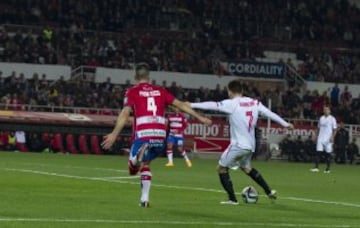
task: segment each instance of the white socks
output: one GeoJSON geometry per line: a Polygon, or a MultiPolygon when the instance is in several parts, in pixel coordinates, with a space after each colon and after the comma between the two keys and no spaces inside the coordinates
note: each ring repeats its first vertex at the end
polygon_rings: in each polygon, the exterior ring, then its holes
{"type": "Polygon", "coordinates": [[[144,167],[140,169],[141,179],[141,202],[149,202],[149,196],[151,184],[152,175],[149,167],[144,167]]]}

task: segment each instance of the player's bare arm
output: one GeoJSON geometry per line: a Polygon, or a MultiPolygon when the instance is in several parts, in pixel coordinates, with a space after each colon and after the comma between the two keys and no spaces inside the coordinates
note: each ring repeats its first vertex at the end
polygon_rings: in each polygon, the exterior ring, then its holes
{"type": "Polygon", "coordinates": [[[333,143],[334,142],[335,136],[337,132],[337,128],[333,130],[330,140],[330,143],[333,143]]]}
{"type": "Polygon", "coordinates": [[[280,124],[284,127],[291,129],[295,128],[294,127],[291,123],[289,123],[282,118],[277,114],[273,112],[269,109],[260,103],[259,106],[259,110],[263,116],[265,116],[276,122],[280,124]]]}
{"type": "Polygon", "coordinates": [[[133,116],[129,116],[127,120],[126,125],[133,125],[134,121],[134,117],[133,116]]]}
{"type": "Polygon", "coordinates": [[[180,109],[185,112],[193,116],[199,120],[201,122],[207,125],[209,125],[213,122],[210,119],[201,115],[194,110],[185,102],[183,102],[177,99],[175,99],[172,104],[180,109]]]}
{"type": "Polygon", "coordinates": [[[290,130],[295,128],[293,124],[289,123],[289,126],[286,128],[290,129],[290,130]]]}
{"type": "Polygon", "coordinates": [[[104,137],[104,139],[102,143],[102,147],[105,149],[110,149],[116,140],[116,139],[118,135],[127,123],[128,123],[131,111],[131,108],[129,107],[124,107],[118,116],[116,124],[112,132],[104,137]]]}

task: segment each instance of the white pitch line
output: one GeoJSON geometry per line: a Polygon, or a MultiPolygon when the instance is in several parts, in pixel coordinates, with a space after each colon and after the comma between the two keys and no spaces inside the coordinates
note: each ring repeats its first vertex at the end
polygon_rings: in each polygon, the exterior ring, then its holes
{"type": "Polygon", "coordinates": [[[18,164],[29,165],[34,166],[34,165],[42,167],[57,167],[73,169],[93,170],[107,171],[125,173],[129,171],[127,170],[113,169],[107,168],[89,167],[80,166],[62,165],[55,165],[34,163],[26,162],[10,162],[8,163],[18,164]]]}
{"type": "Polygon", "coordinates": [[[138,176],[120,176],[106,177],[99,177],[102,179],[114,180],[119,179],[131,179],[140,178],[140,176],[136,175],[138,176]]]}
{"type": "MultiPolygon", "coordinates": [[[[113,179],[109,179],[100,177],[90,177],[76,176],[64,174],[46,172],[34,170],[21,169],[3,168],[2,170],[18,172],[38,174],[42,175],[51,176],[62,177],[76,179],[91,180],[108,182],[115,183],[138,185],[140,183],[136,182],[126,181],[113,179]]],[[[311,199],[295,197],[287,197],[285,196],[280,198],[281,199],[306,202],[315,203],[329,204],[343,206],[360,208],[360,204],[349,203],[345,202],[330,201],[322,200],[311,199]]],[[[223,190],[194,187],[178,186],[158,184],[152,183],[152,186],[167,188],[174,189],[188,190],[195,191],[203,191],[208,192],[223,193],[223,190]]],[[[138,178],[138,176],[131,176],[131,178],[138,178]]],[[[241,194],[240,192],[236,194],[241,194]]]]}
{"type": "Polygon", "coordinates": [[[343,202],[331,201],[319,200],[311,199],[296,197],[281,197],[281,199],[285,199],[289,200],[298,201],[306,202],[317,203],[329,204],[345,206],[354,207],[359,207],[360,209],[360,205],[358,204],[343,202]]]}
{"type": "MultiPolygon", "coordinates": [[[[10,171],[21,172],[26,173],[30,173],[43,175],[50,176],[62,177],[75,179],[92,180],[105,181],[108,179],[101,177],[90,177],[78,176],[63,174],[61,174],[53,172],[47,172],[34,170],[22,169],[3,168],[3,170],[10,171]]],[[[139,178],[138,176],[125,176],[122,178],[126,179],[130,179],[139,178]]],[[[113,182],[115,181],[110,181],[109,179],[109,182],[113,182]]],[[[120,179],[120,177],[117,178],[120,179]]]]}
{"type": "Polygon", "coordinates": [[[103,219],[69,219],[47,218],[0,218],[0,222],[26,222],[61,223],[92,223],[115,224],[147,224],[170,225],[191,225],[195,226],[200,225],[230,226],[236,226],[234,227],[245,226],[273,227],[307,227],[330,228],[348,228],[357,227],[359,226],[347,225],[342,224],[340,225],[333,225],[311,224],[306,224],[284,223],[269,223],[253,222],[255,223],[247,222],[217,222],[195,221],[181,221],[147,220],[125,220],[103,219]]]}

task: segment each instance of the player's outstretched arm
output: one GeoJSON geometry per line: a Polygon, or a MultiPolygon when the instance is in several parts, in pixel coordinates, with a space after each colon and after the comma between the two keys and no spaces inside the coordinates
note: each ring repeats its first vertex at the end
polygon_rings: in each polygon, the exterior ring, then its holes
{"type": "Polygon", "coordinates": [[[173,102],[173,105],[177,107],[183,111],[193,116],[199,120],[201,122],[207,125],[209,125],[213,122],[208,118],[203,116],[198,113],[189,106],[187,102],[183,102],[177,99],[176,98],[173,102]]]}
{"type": "Polygon", "coordinates": [[[218,106],[217,102],[211,101],[204,101],[206,102],[191,103],[187,103],[193,108],[194,108],[206,110],[211,110],[218,111],[219,109],[219,104],[218,106]]]}
{"type": "Polygon", "coordinates": [[[116,139],[118,135],[126,124],[128,123],[131,111],[131,108],[129,107],[124,107],[118,116],[116,124],[112,132],[104,137],[104,139],[102,143],[102,147],[105,149],[110,149],[116,140],[116,139]]]}
{"type": "Polygon", "coordinates": [[[295,128],[294,127],[293,124],[289,123],[282,118],[278,115],[267,108],[262,104],[260,102],[259,106],[259,110],[261,114],[280,124],[284,127],[291,129],[295,128]]]}
{"type": "Polygon", "coordinates": [[[195,103],[189,103],[192,108],[207,110],[219,111],[230,114],[231,113],[232,113],[234,109],[234,105],[232,101],[228,99],[218,102],[210,101],[195,103]]]}

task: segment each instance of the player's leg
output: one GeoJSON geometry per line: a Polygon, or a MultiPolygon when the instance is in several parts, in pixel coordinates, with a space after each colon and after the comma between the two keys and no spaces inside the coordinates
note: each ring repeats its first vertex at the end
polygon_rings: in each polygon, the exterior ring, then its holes
{"type": "Polygon", "coordinates": [[[168,138],[167,143],[167,147],[166,152],[168,160],[168,163],[165,165],[168,167],[172,167],[174,166],[173,159],[173,149],[174,141],[174,137],[170,135],[168,138]]]}
{"type": "Polygon", "coordinates": [[[149,201],[149,197],[151,184],[152,176],[151,170],[149,165],[150,161],[146,161],[148,162],[144,162],[140,170],[141,186],[141,191],[140,206],[143,207],[148,207],[150,206],[149,201]]]}
{"type": "Polygon", "coordinates": [[[219,176],[220,182],[222,186],[226,192],[228,196],[229,201],[222,201],[221,204],[226,204],[237,205],[238,203],[233,187],[233,186],[229,173],[229,166],[230,168],[236,158],[236,150],[231,150],[233,146],[229,145],[229,146],[223,153],[219,161],[219,164],[217,170],[219,176]]]}
{"type": "Polygon", "coordinates": [[[150,158],[149,160],[149,154],[148,152],[150,147],[148,141],[140,140],[134,140],[129,156],[128,166],[130,175],[136,175],[139,171],[140,169],[141,179],[140,177],[141,185],[141,193],[140,206],[145,207],[149,207],[149,195],[152,175],[150,169],[149,164],[151,160],[150,158]]]}
{"type": "Polygon", "coordinates": [[[148,149],[148,142],[146,141],[134,140],[134,142],[131,148],[129,155],[128,166],[130,175],[135,175],[138,173],[141,163],[143,160],[144,156],[146,156],[148,149]]]}
{"type": "Polygon", "coordinates": [[[319,172],[319,167],[320,157],[323,151],[324,151],[324,147],[322,143],[318,141],[316,147],[316,151],[314,155],[314,167],[309,171],[315,172],[319,172]]]}
{"type": "Polygon", "coordinates": [[[261,173],[254,168],[251,167],[251,161],[252,153],[250,150],[241,161],[240,164],[241,169],[250,177],[260,186],[262,187],[266,194],[270,199],[276,199],[277,195],[276,191],[271,189],[263,177],[262,177],[261,173]]]}
{"type": "Polygon", "coordinates": [[[222,201],[221,204],[230,204],[237,205],[238,203],[233,187],[233,186],[230,175],[229,174],[229,170],[227,167],[223,167],[219,165],[217,169],[217,170],[220,180],[222,186],[228,195],[228,201],[222,201]]]}
{"type": "Polygon", "coordinates": [[[150,206],[149,201],[150,190],[152,178],[152,175],[151,170],[149,165],[152,160],[156,158],[159,154],[163,153],[164,148],[166,143],[162,140],[153,140],[149,142],[148,147],[148,152],[144,155],[140,171],[141,179],[141,193],[140,206],[144,207],[148,207],[150,206]]]}
{"type": "Polygon", "coordinates": [[[325,156],[326,168],[324,172],[325,173],[330,173],[330,164],[331,164],[333,147],[332,143],[328,143],[326,144],[325,153],[324,152],[325,156]]]}
{"type": "Polygon", "coordinates": [[[176,143],[178,151],[179,151],[185,160],[186,163],[188,167],[192,167],[192,164],[186,153],[186,152],[184,148],[184,139],[182,138],[177,138],[177,143],[176,143]]]}
{"type": "Polygon", "coordinates": [[[144,207],[148,207],[150,206],[149,201],[150,190],[151,186],[152,176],[151,170],[149,165],[152,160],[156,158],[158,154],[163,153],[164,145],[165,142],[156,142],[154,143],[149,143],[148,148],[148,152],[143,158],[142,164],[140,169],[141,189],[141,193],[140,206],[144,207]]]}

